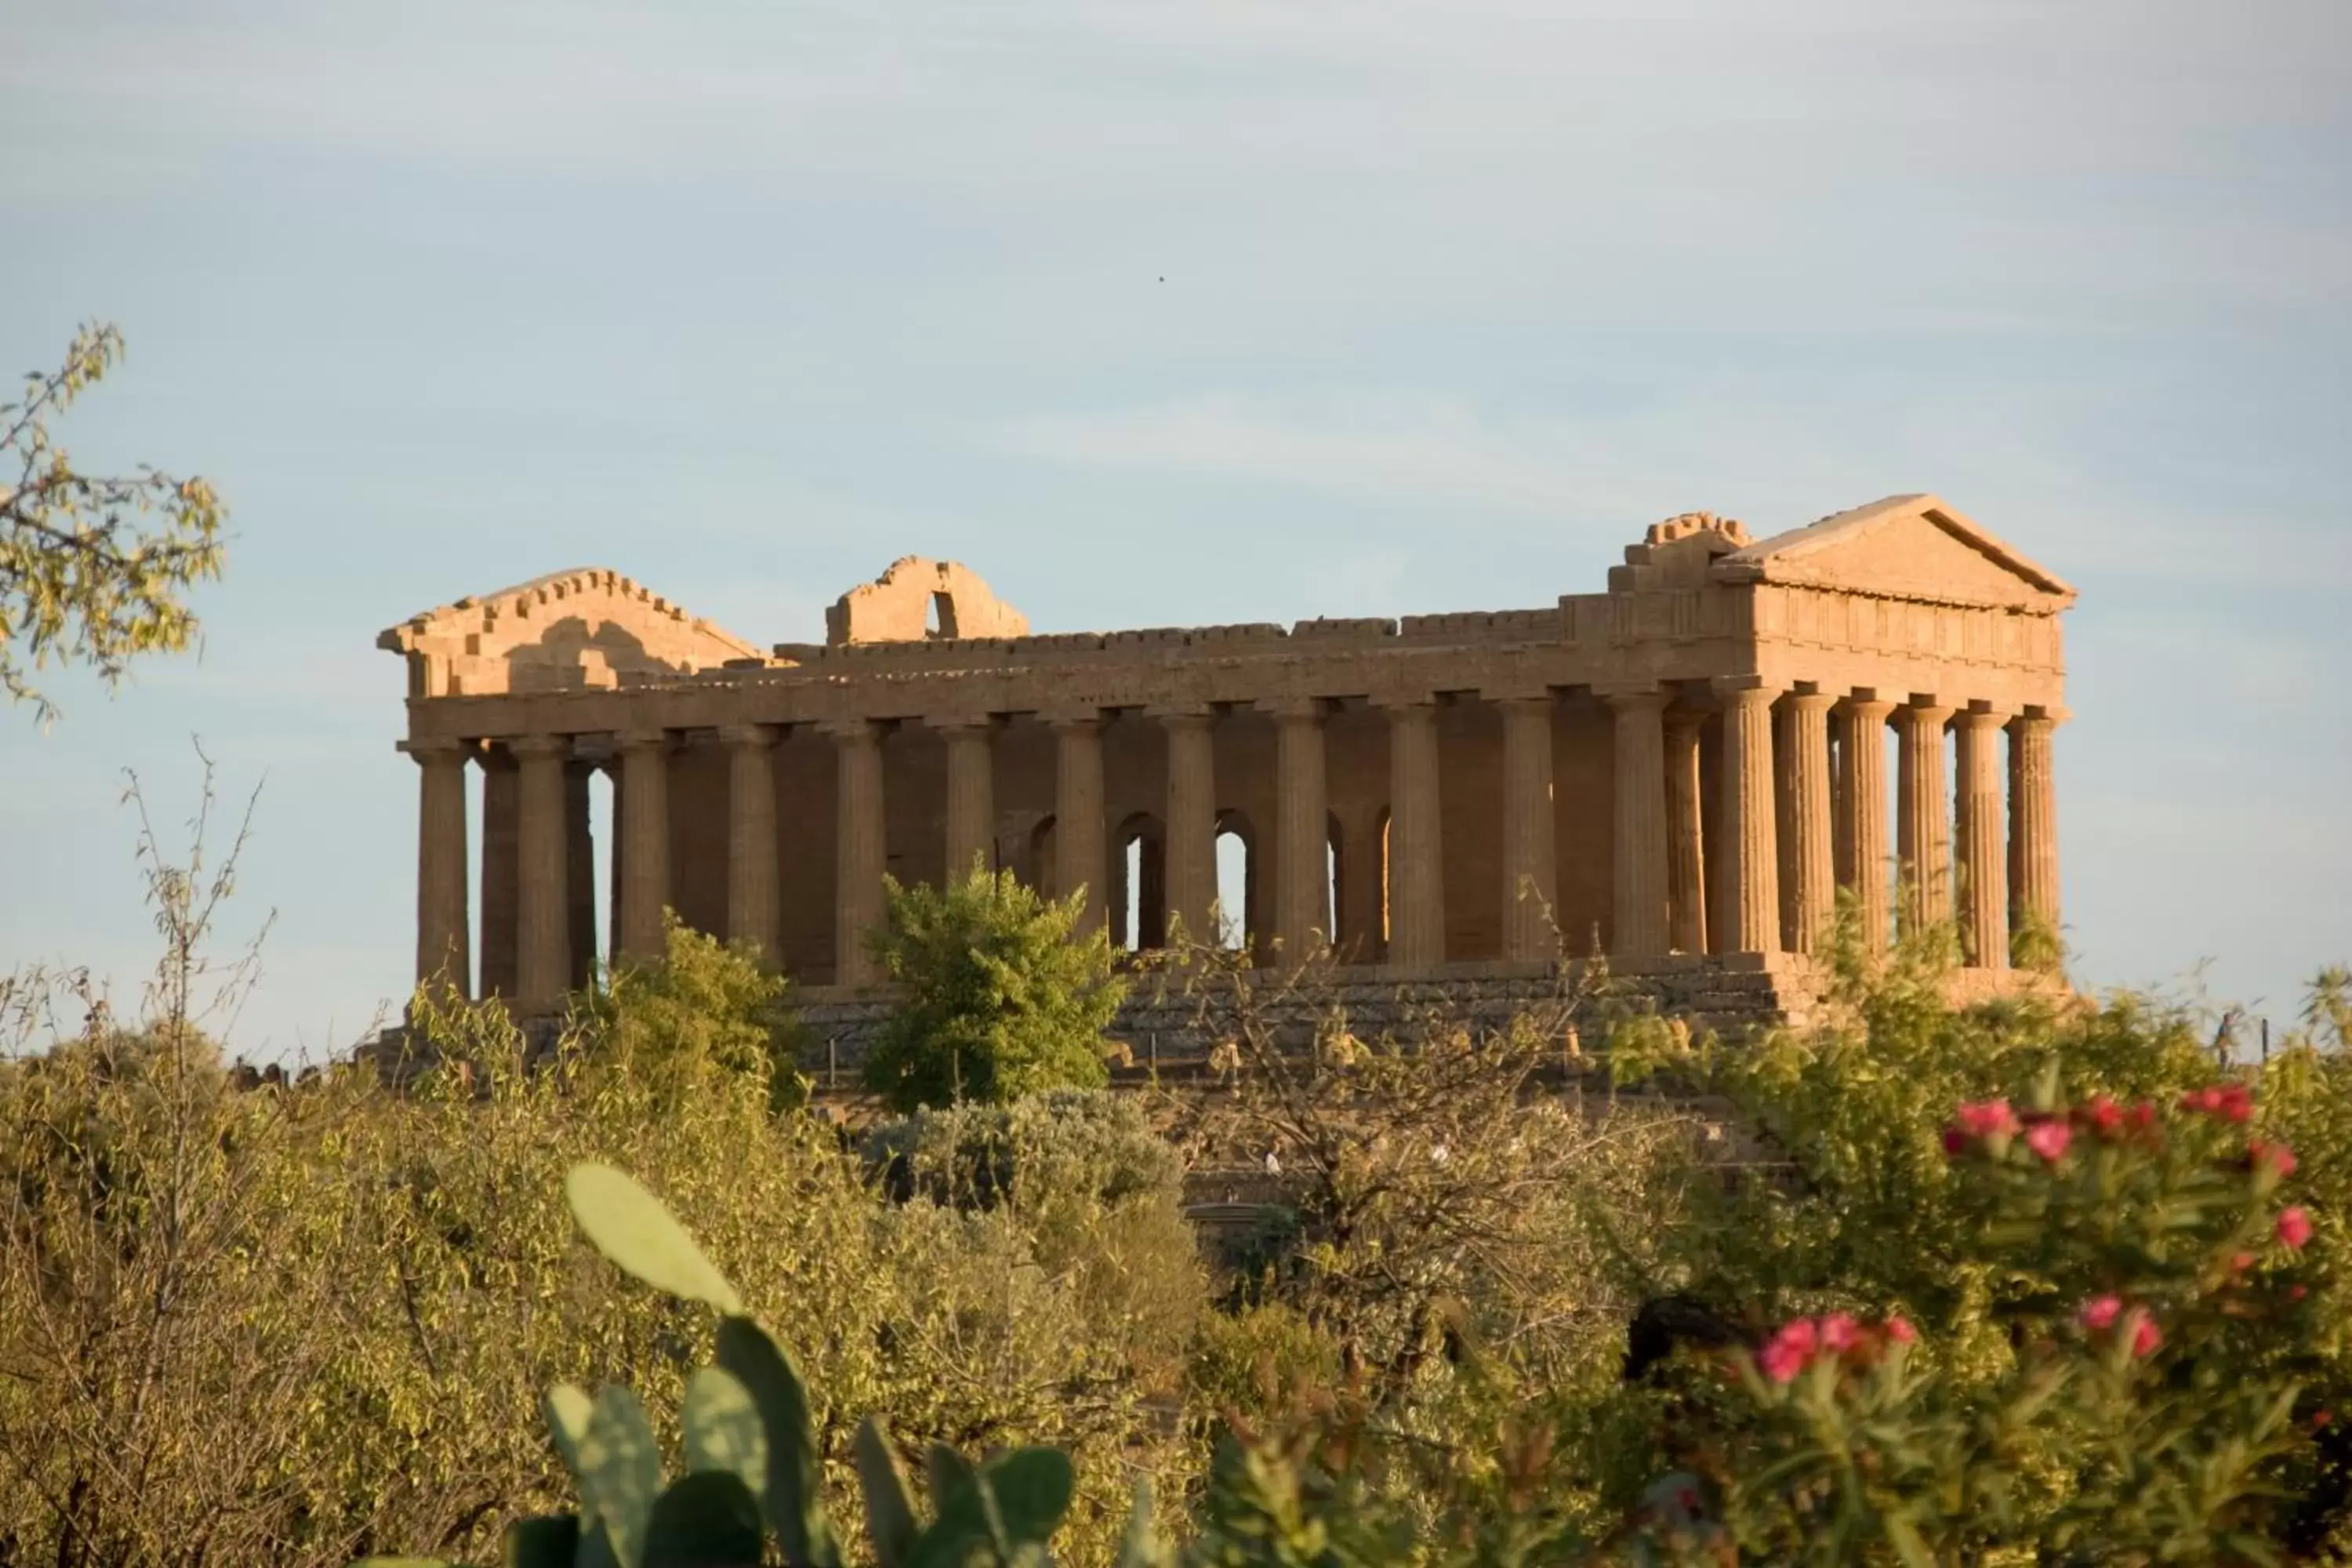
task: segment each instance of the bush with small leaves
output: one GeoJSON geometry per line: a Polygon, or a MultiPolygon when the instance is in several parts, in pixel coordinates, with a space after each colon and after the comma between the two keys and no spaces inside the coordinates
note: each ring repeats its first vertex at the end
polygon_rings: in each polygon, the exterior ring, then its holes
{"type": "Polygon", "coordinates": [[[866,1081],[897,1111],[969,1101],[1001,1103],[1056,1088],[1097,1089],[1108,1081],[1104,1035],[1124,994],[1104,932],[1076,935],[1084,897],[1049,900],[1009,873],[975,870],[946,888],[887,881],[886,920],[871,939],[883,973],[900,987],[900,997],[866,1059],[866,1081]]]}

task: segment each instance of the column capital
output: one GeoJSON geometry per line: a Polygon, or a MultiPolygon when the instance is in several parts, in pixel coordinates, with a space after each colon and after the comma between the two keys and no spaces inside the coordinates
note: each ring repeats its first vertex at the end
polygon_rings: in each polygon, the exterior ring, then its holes
{"type": "Polygon", "coordinates": [[[783,727],[779,725],[752,723],[740,723],[719,726],[717,731],[719,742],[731,748],[762,749],[775,744],[781,738],[783,727]]]}
{"type": "Polygon", "coordinates": [[[1815,690],[1792,690],[1782,699],[1793,711],[1816,712],[1826,714],[1838,700],[1835,694],[1815,690]]]}
{"type": "Polygon", "coordinates": [[[1973,702],[1954,713],[1954,721],[1957,726],[1974,731],[1988,731],[2005,728],[2011,715],[1983,702],[1973,702]]]}
{"type": "Polygon", "coordinates": [[[2071,710],[2060,706],[2025,704],[2021,712],[2012,717],[2011,721],[2021,725],[2042,724],[2053,727],[2069,721],[2073,716],[2071,710]]]}
{"type": "Polygon", "coordinates": [[[613,748],[623,753],[642,752],[660,753],[672,748],[675,742],[672,731],[656,727],[614,731],[612,738],[613,748]]]}
{"type": "Polygon", "coordinates": [[[571,735],[543,734],[531,734],[507,739],[505,743],[508,750],[520,760],[562,759],[570,757],[574,750],[571,735]]]}
{"type": "Polygon", "coordinates": [[[1703,728],[1712,715],[1708,710],[1670,706],[1663,711],[1663,721],[1668,734],[1685,734],[1703,728]]]}
{"type": "Polygon", "coordinates": [[[992,715],[928,717],[922,721],[927,728],[950,740],[992,734],[1000,726],[1000,721],[992,715]]]}
{"type": "Polygon", "coordinates": [[[1549,687],[1530,687],[1522,685],[1489,689],[1481,688],[1480,698],[1490,705],[1505,710],[1525,710],[1538,707],[1549,710],[1558,705],[1558,697],[1549,687]]]}
{"type": "Polygon", "coordinates": [[[1432,714],[1441,704],[1439,694],[1433,690],[1408,690],[1376,694],[1369,700],[1369,705],[1373,709],[1388,711],[1392,715],[1408,714],[1425,716],[1432,714]]]}
{"type": "Polygon", "coordinates": [[[1874,718],[1883,721],[1897,705],[1894,699],[1885,696],[1874,688],[1854,688],[1838,700],[1838,706],[1850,715],[1865,721],[1874,718]]]}
{"type": "Polygon", "coordinates": [[[1206,704],[1157,705],[1145,710],[1145,715],[1171,731],[1206,730],[1213,725],[1217,716],[1215,710],[1206,704]]]}
{"type": "Polygon", "coordinates": [[[1950,718],[1959,705],[1949,703],[1935,691],[1913,691],[1899,706],[1907,715],[1940,724],[1950,718]]]}
{"type": "Polygon", "coordinates": [[[1729,704],[1768,706],[1781,694],[1783,687],[1759,675],[1736,675],[1712,678],[1707,683],[1710,690],[1729,704]]]}
{"type": "Polygon", "coordinates": [[[848,742],[878,741],[883,726],[879,721],[860,717],[824,720],[816,726],[818,731],[838,742],[848,742]]]}
{"type": "Polygon", "coordinates": [[[1057,734],[1097,734],[1108,717],[1101,708],[1089,705],[1077,705],[1040,710],[1038,720],[1057,734]]]}
{"type": "Polygon", "coordinates": [[[404,740],[395,743],[395,749],[410,757],[421,765],[455,759],[461,762],[474,756],[480,750],[476,742],[458,739],[434,738],[419,740],[404,740]]]}
{"type": "Polygon", "coordinates": [[[1329,705],[1325,700],[1312,697],[1285,697],[1262,700],[1254,704],[1255,710],[1286,723],[1318,721],[1326,716],[1329,705]]]}
{"type": "Polygon", "coordinates": [[[1594,691],[1613,711],[1618,713],[1664,712],[1672,695],[1659,686],[1618,685],[1606,688],[1596,686],[1594,691]]]}

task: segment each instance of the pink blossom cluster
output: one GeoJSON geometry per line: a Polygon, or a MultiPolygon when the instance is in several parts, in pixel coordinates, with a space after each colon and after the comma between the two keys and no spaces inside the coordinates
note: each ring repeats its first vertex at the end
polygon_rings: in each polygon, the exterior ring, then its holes
{"type": "Polygon", "coordinates": [[[2074,1139],[2074,1127],[2065,1120],[2037,1113],[2019,1114],[2004,1099],[1961,1104],[1942,1138],[1947,1154],[1957,1155],[1979,1143],[2004,1142],[2021,1133],[2026,1145],[2046,1163],[2053,1164],[2064,1156],[2074,1139]]]}
{"type": "Polygon", "coordinates": [[[1799,1318],[1789,1321],[1774,1332],[1757,1354],[1758,1366],[1773,1383],[1786,1384],[1820,1359],[1851,1357],[1858,1361],[1874,1360],[1885,1344],[1908,1344],[1916,1340],[1916,1330],[1901,1315],[1891,1316],[1874,1329],[1864,1325],[1849,1313],[1834,1312],[1817,1318],[1799,1318]]]}
{"type": "Polygon", "coordinates": [[[2242,1123],[2250,1120],[2252,1112],[2252,1095],[2242,1083],[2227,1082],[2209,1086],[2185,1094],[2179,1102],[2181,1110],[2200,1112],[2235,1123],[2242,1123]]]}
{"type": "Polygon", "coordinates": [[[2076,1314],[2083,1327],[2095,1335],[2118,1327],[2118,1333],[2127,1333],[2133,1355],[2144,1358],[2153,1353],[2162,1344],[2162,1335],[2155,1321],[2143,1307],[2128,1306],[2116,1294],[2104,1294],[2086,1300],[2076,1314]]]}
{"type": "Polygon", "coordinates": [[[2286,1144],[2271,1142],[2261,1139],[2250,1139],[2247,1144],[2247,1153],[2251,1164],[2257,1172],[2266,1169],[2276,1178],[2282,1180],[2293,1174],[2299,1165],[2292,1150],[2286,1144]]]}
{"type": "MultiPolygon", "coordinates": [[[[1958,1155],[1980,1145],[2001,1143],[2019,1137],[2045,1163],[2054,1164],[2064,1157],[2078,1132],[2085,1132],[2106,1143],[2135,1137],[2160,1141],[2156,1105],[2144,1100],[2126,1107],[2103,1092],[2063,1113],[2020,1112],[2003,1099],[1961,1104],[1942,1137],[1948,1154],[1958,1155]]],[[[2242,1124],[2252,1117],[2252,1092],[2242,1083],[2224,1081],[2188,1092],[2179,1101],[2181,1110],[2242,1124]]],[[[2249,1142],[2249,1152],[2258,1165],[2267,1158],[2282,1179],[2294,1169],[2294,1156],[2282,1145],[2266,1145],[2258,1140],[2249,1142]]]]}

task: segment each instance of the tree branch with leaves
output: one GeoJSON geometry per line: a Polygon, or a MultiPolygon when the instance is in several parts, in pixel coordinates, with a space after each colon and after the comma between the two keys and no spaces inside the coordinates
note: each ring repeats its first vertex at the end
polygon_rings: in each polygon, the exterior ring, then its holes
{"type": "Polygon", "coordinates": [[[45,726],[61,711],[34,679],[51,666],[89,667],[113,689],[139,654],[185,651],[200,628],[185,597],[194,584],[219,577],[226,548],[226,510],[210,483],[200,478],[179,479],[144,464],[131,475],[101,476],[81,472],[51,434],[51,424],[121,358],[124,341],[116,327],[93,322],[79,330],[59,369],[26,374],[22,402],[0,405],[0,685],[14,701],[32,703],[45,726]]]}

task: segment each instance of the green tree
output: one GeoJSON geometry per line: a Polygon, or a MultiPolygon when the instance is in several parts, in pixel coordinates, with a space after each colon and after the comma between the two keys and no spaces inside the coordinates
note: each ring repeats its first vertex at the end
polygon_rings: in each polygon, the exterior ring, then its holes
{"type": "Polygon", "coordinates": [[[583,1000],[584,1035],[603,1060],[636,1077],[667,1100],[698,1092],[714,1074],[752,1078],[765,1083],[772,1110],[782,1111],[806,1103],[809,1083],[794,1068],[798,1041],[797,1024],[786,1000],[788,984],[782,976],[761,967],[750,951],[723,944],[666,912],[663,958],[649,963],[623,963],[612,972],[604,987],[583,1000]]]}
{"type": "Polygon", "coordinates": [[[127,477],[81,473],[50,435],[50,421],[101,379],[124,350],[121,332],[111,325],[91,324],[77,332],[60,369],[27,374],[23,401],[0,405],[0,685],[15,701],[32,703],[44,725],[58,715],[57,706],[33,683],[33,673],[53,665],[88,665],[112,688],[134,655],[185,650],[199,628],[184,595],[195,583],[218,577],[223,559],[225,510],[212,487],[201,478],[177,479],[145,466],[127,477]]]}
{"type": "Polygon", "coordinates": [[[1105,932],[1076,936],[1084,899],[1047,900],[1007,872],[991,874],[976,866],[971,875],[945,889],[888,881],[886,921],[871,941],[885,973],[905,991],[867,1058],[867,1084],[900,1112],[966,1100],[1003,1103],[1053,1088],[1097,1088],[1107,1082],[1103,1035],[1125,994],[1105,932]]]}

